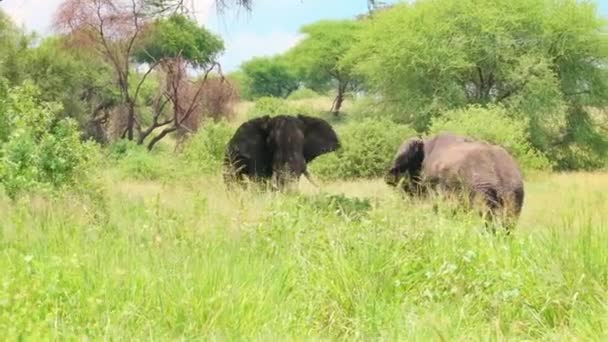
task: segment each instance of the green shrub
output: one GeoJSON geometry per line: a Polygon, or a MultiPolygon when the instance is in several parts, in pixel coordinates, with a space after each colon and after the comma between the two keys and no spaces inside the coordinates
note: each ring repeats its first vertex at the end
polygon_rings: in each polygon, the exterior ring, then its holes
{"type": "Polygon", "coordinates": [[[313,90],[312,90],[308,88],[299,88],[291,93],[287,98],[289,99],[287,100],[298,100],[316,98],[320,96],[320,95],[313,90]]]}
{"type": "Polygon", "coordinates": [[[45,189],[52,190],[64,187],[72,187],[85,184],[97,155],[95,143],[81,141],[77,123],[69,118],[58,120],[58,115],[62,109],[61,105],[39,101],[39,89],[27,83],[20,87],[9,89],[5,86],[0,85],[6,97],[0,102],[0,124],[2,136],[0,136],[0,181],[9,197],[14,198],[21,192],[37,189],[45,189]]]}
{"type": "Polygon", "coordinates": [[[196,167],[196,171],[208,174],[216,172],[220,169],[224,156],[225,147],[235,130],[222,120],[221,122],[215,123],[209,123],[201,129],[187,141],[182,153],[182,158],[188,165],[196,167]]]}
{"type": "Polygon", "coordinates": [[[126,139],[121,139],[113,142],[109,145],[107,149],[109,157],[115,160],[119,160],[124,158],[130,155],[135,150],[140,148],[135,141],[131,141],[126,139]]]}
{"type": "Polygon", "coordinates": [[[342,179],[381,177],[385,173],[398,147],[407,138],[416,134],[409,126],[397,124],[387,119],[378,119],[368,118],[361,121],[353,122],[337,127],[337,133],[341,142],[341,148],[335,152],[321,156],[310,165],[311,172],[325,179],[342,179]]]}
{"type": "Polygon", "coordinates": [[[596,109],[588,108],[576,108],[568,113],[567,125],[560,134],[562,139],[551,144],[546,149],[547,155],[551,156],[551,159],[556,161],[556,168],[560,170],[585,170],[587,171],[604,169],[608,167],[608,136],[604,127],[607,127],[608,121],[608,112],[596,109]]]}
{"type": "Polygon", "coordinates": [[[258,116],[268,115],[272,116],[284,114],[291,115],[302,114],[314,116],[318,116],[318,113],[311,107],[300,104],[298,105],[291,103],[284,99],[273,97],[262,97],[255,101],[254,106],[248,111],[247,116],[249,118],[260,117],[258,116]]]}
{"type": "Polygon", "coordinates": [[[119,169],[125,178],[140,180],[159,180],[174,174],[171,172],[174,165],[164,156],[161,158],[156,155],[151,153],[141,146],[132,150],[119,161],[119,169]]]}
{"type": "Polygon", "coordinates": [[[499,106],[492,106],[488,108],[473,105],[463,109],[448,111],[438,118],[433,118],[430,129],[430,133],[434,134],[444,131],[465,135],[503,146],[507,150],[513,155],[524,170],[548,170],[552,167],[550,161],[540,152],[534,149],[530,143],[527,127],[529,123],[522,119],[515,119],[509,116],[504,108],[499,106]]]}
{"type": "Polygon", "coordinates": [[[395,117],[395,116],[384,110],[381,100],[369,96],[365,96],[353,100],[349,112],[350,119],[358,121],[368,118],[377,118],[379,117],[389,119],[395,122],[401,123],[395,117]]]}
{"type": "Polygon", "coordinates": [[[139,145],[135,142],[124,139],[121,139],[108,146],[107,155],[111,164],[115,165],[122,178],[126,179],[143,180],[168,180],[171,178],[176,178],[176,172],[182,167],[170,152],[156,149],[150,153],[144,145],[139,145]]]}

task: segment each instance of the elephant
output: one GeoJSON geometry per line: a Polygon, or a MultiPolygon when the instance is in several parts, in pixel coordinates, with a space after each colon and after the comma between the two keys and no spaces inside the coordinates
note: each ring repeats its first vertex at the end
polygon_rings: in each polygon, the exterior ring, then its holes
{"type": "Polygon", "coordinates": [[[295,116],[289,115],[279,115],[272,117],[267,115],[249,120],[240,125],[226,147],[224,162],[224,178],[226,183],[231,184],[235,181],[241,184],[245,176],[255,182],[263,182],[268,183],[276,189],[283,189],[303,175],[313,183],[307,170],[307,164],[320,155],[334,151],[340,148],[340,142],[336,133],[330,124],[322,119],[299,114],[295,116]]]}
{"type": "Polygon", "coordinates": [[[439,134],[422,139],[417,137],[407,139],[400,146],[385,177],[386,184],[396,187],[401,186],[402,190],[412,196],[425,196],[430,189],[449,194],[464,194],[469,204],[480,200],[482,215],[490,221],[502,220],[508,230],[514,225],[520,215],[524,199],[524,184],[521,172],[515,160],[503,147],[481,140],[475,140],[469,137],[454,134],[450,132],[440,132],[439,134]]]}

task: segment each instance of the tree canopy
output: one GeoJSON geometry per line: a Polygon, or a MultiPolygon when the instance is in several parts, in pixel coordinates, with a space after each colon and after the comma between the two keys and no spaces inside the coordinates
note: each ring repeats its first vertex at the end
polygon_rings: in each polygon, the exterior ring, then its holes
{"type": "MultiPolygon", "coordinates": [[[[346,58],[365,79],[368,86],[382,97],[382,103],[397,115],[397,119],[413,124],[419,130],[425,130],[431,118],[447,110],[473,104],[502,104],[514,115],[529,119],[533,143],[542,150],[548,150],[557,145],[575,143],[575,132],[598,133],[589,123],[589,117],[585,108],[589,106],[605,106],[608,102],[608,37],[605,31],[606,21],[599,16],[594,3],[571,0],[557,1],[543,0],[425,0],[407,4],[400,4],[367,18],[359,41],[346,58]]],[[[599,144],[601,139],[595,139],[597,152],[605,148],[606,144],[599,144]]]]}
{"type": "Polygon", "coordinates": [[[222,52],[224,48],[223,41],[218,37],[202,27],[198,26],[196,22],[182,15],[175,14],[167,18],[160,19],[151,24],[135,52],[135,57],[138,62],[143,63],[154,63],[161,60],[169,58],[181,57],[188,61],[188,63],[195,67],[201,67],[216,61],[218,54],[222,52]]]}
{"type": "Polygon", "coordinates": [[[265,96],[284,97],[288,96],[291,92],[298,88],[298,82],[297,77],[293,69],[289,65],[287,61],[281,56],[273,57],[256,57],[244,63],[241,67],[246,79],[248,91],[252,98],[256,98],[265,96]]]}
{"type": "Polygon", "coordinates": [[[361,26],[358,22],[350,20],[324,20],[302,27],[301,32],[307,36],[288,52],[289,57],[295,64],[301,75],[302,79],[309,88],[316,89],[315,85],[332,82],[336,84],[336,91],[337,95],[332,109],[335,113],[339,112],[345,93],[349,87],[355,85],[352,70],[353,63],[343,63],[343,58],[354,43],[361,26]]]}

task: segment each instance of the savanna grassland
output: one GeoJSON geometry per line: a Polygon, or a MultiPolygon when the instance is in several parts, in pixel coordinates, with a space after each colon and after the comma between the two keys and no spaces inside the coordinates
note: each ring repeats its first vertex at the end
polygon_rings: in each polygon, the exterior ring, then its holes
{"type": "MultiPolygon", "coordinates": [[[[325,2],[319,2],[314,23],[298,23],[297,42],[281,53],[261,56],[257,46],[237,68],[220,64],[239,36],[219,34],[194,15],[193,0],[55,0],[52,31],[34,34],[13,20],[32,15],[5,11],[11,0],[0,4],[0,340],[337,340],[440,341],[499,340],[608,341],[608,21],[604,1],[552,0],[471,0],[361,1],[369,10],[351,18],[330,21],[325,2]],[[489,232],[479,216],[441,198],[412,199],[385,184],[384,177],[398,146],[407,138],[435,135],[443,130],[500,145],[515,158],[525,178],[525,200],[518,224],[511,234],[489,232]],[[256,186],[227,189],[221,173],[227,144],[239,125],[250,118],[301,114],[326,120],[340,139],[340,148],[315,158],[307,167],[318,187],[303,178],[291,191],[269,191],[256,186]]],[[[314,127],[268,144],[269,124],[255,128],[270,157],[278,145],[291,145],[293,136],[315,136],[314,127]]],[[[243,9],[256,17],[258,0],[215,0],[219,15],[243,9]]],[[[291,14],[305,13],[298,0],[268,17],[286,16],[263,24],[281,33],[291,14]]],[[[304,148],[295,143],[288,155],[292,158],[304,148]]]]}
{"type": "Polygon", "coordinates": [[[412,201],[399,196],[379,179],[324,182],[319,189],[302,179],[298,191],[282,194],[249,189],[227,192],[219,175],[134,180],[112,164],[102,172],[101,195],[85,197],[68,192],[53,197],[29,196],[16,201],[0,200],[0,287],[0,331],[5,339],[145,339],[149,340],[210,339],[304,340],[311,339],[454,340],[487,339],[602,340],[608,338],[608,242],[608,175],[599,173],[538,174],[527,178],[525,204],[518,228],[511,236],[487,234],[476,216],[452,211],[448,204],[412,201]]]}

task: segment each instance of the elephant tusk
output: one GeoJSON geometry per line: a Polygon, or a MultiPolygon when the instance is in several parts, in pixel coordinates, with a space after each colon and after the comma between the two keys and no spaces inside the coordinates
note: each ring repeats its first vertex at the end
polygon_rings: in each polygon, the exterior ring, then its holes
{"type": "Polygon", "coordinates": [[[314,186],[318,188],[319,187],[312,179],[308,171],[307,170],[303,172],[304,175],[310,183],[314,186]]]}

